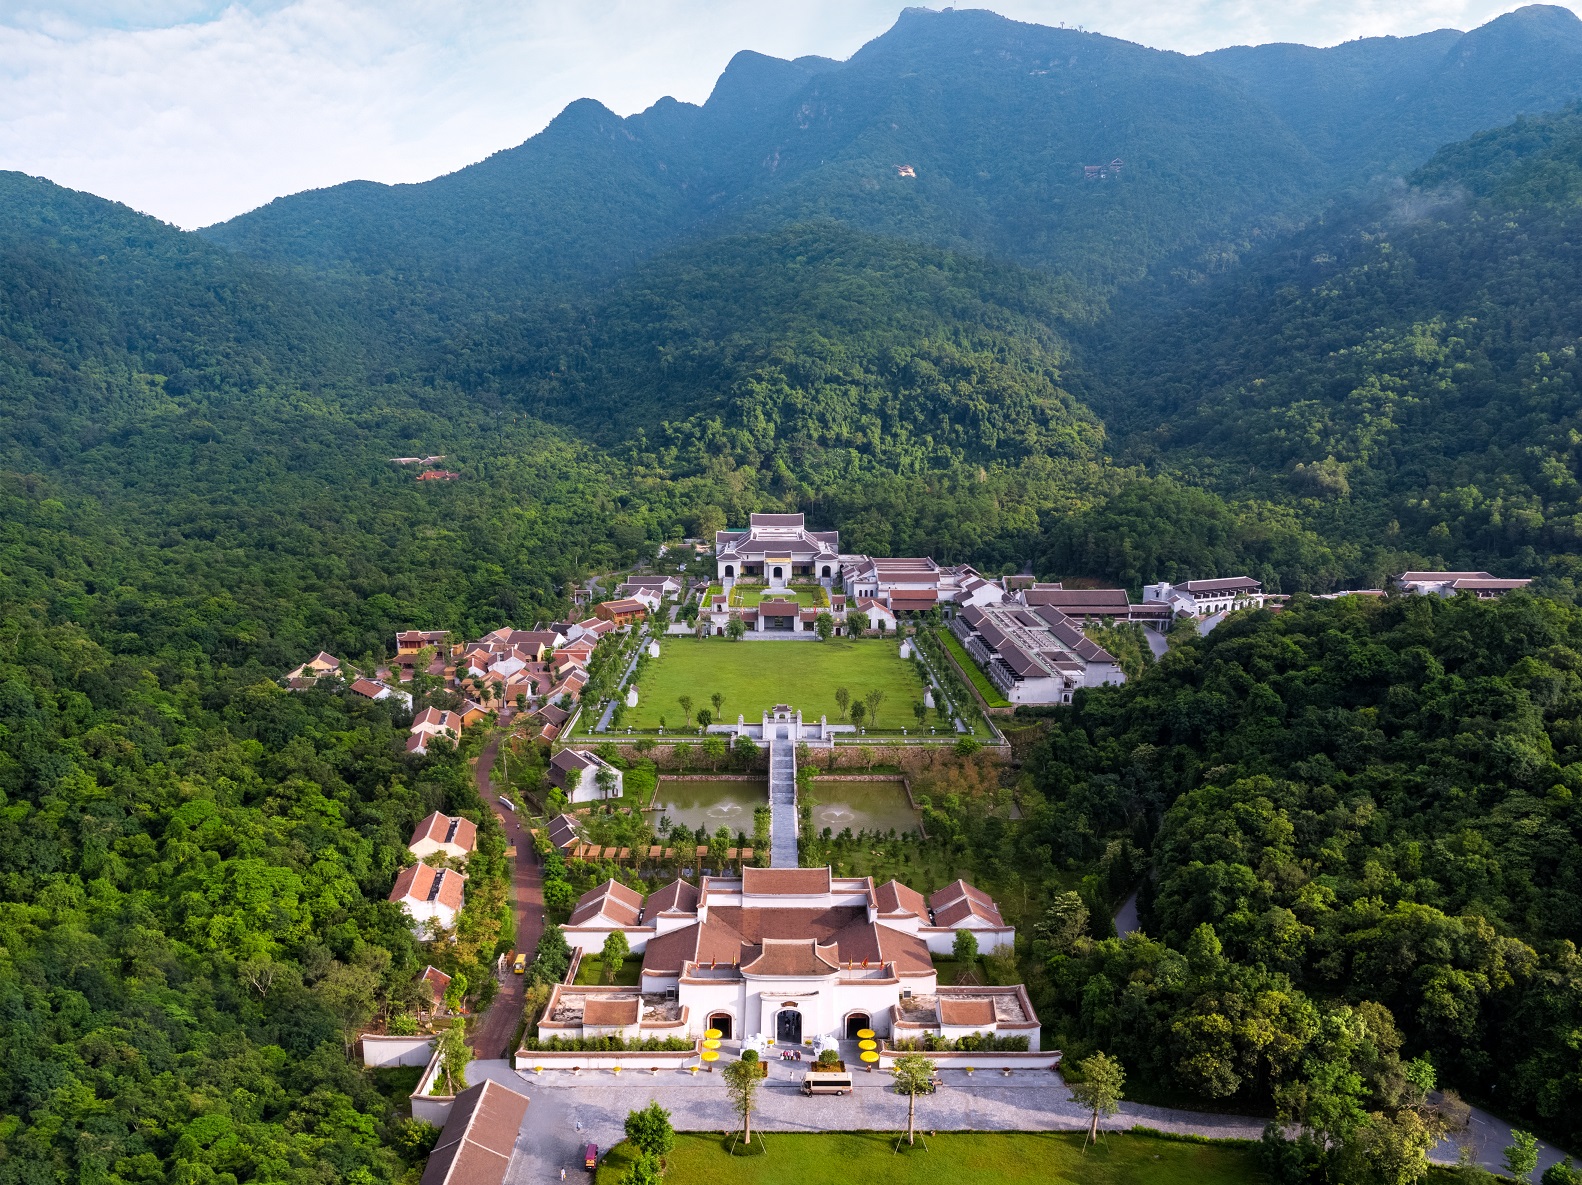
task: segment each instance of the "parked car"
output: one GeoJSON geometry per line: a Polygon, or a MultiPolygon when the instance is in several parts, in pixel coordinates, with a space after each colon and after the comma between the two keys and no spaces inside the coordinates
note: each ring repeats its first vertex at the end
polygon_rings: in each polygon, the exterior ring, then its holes
{"type": "Polygon", "coordinates": [[[596,1170],[598,1161],[598,1148],[596,1144],[590,1143],[584,1147],[584,1166],[587,1171],[591,1173],[596,1170]]]}
{"type": "Polygon", "coordinates": [[[525,973],[527,962],[527,954],[524,952],[518,952],[515,957],[513,965],[513,972],[519,975],[525,973]]]}

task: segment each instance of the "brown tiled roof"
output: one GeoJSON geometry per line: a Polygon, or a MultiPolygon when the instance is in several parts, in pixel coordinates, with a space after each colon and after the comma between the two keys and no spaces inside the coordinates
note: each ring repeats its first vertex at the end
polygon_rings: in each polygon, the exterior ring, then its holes
{"type": "Polygon", "coordinates": [[[431,985],[436,1000],[442,997],[452,980],[451,976],[428,964],[419,977],[419,981],[431,985]]]}
{"type": "Polygon", "coordinates": [[[978,997],[960,999],[941,997],[938,1001],[938,1012],[940,1023],[944,1025],[957,1026],[992,1027],[996,1019],[995,1005],[991,999],[978,997]]]}
{"type": "Polygon", "coordinates": [[[774,976],[819,976],[835,974],[839,969],[835,961],[839,957],[835,947],[828,945],[822,947],[813,939],[767,939],[751,958],[743,957],[741,971],[747,974],[774,976]]]}
{"type": "Polygon", "coordinates": [[[635,995],[616,998],[592,997],[584,1000],[583,1025],[606,1026],[627,1026],[637,1024],[641,1013],[641,999],[635,995]]]}
{"type": "Polygon", "coordinates": [[[745,868],[742,874],[742,893],[747,896],[780,895],[814,895],[828,893],[831,889],[829,868],[772,869],[745,868]]]}
{"type": "Polygon", "coordinates": [[[677,879],[649,896],[646,903],[647,916],[652,917],[662,912],[673,912],[696,913],[700,893],[696,887],[682,879],[677,879]]]}
{"type": "Polygon", "coordinates": [[[620,926],[634,926],[638,923],[644,901],[640,893],[611,879],[582,896],[572,912],[568,925],[582,925],[596,917],[602,916],[620,926]]]}
{"type": "Polygon", "coordinates": [[[877,910],[882,916],[915,915],[927,924],[929,920],[927,903],[922,894],[896,880],[892,879],[877,887],[875,891],[877,910]]]}
{"type": "Polygon", "coordinates": [[[556,848],[562,849],[577,840],[577,823],[576,818],[568,814],[561,814],[549,822],[548,827],[549,839],[556,848]]]}
{"type": "Polygon", "coordinates": [[[359,678],[351,684],[350,690],[355,693],[372,699],[377,697],[386,690],[382,684],[366,678],[359,678]]]}
{"type": "Polygon", "coordinates": [[[430,1156],[421,1179],[421,1185],[501,1185],[513,1158],[516,1140],[529,1104],[528,1098],[490,1079],[458,1094],[449,1114],[442,1133],[430,1156]]]}
{"type": "Polygon", "coordinates": [[[411,839],[409,847],[427,837],[437,843],[451,843],[459,846],[470,853],[476,846],[476,825],[469,820],[458,816],[448,816],[436,811],[420,822],[411,839]]]}
{"type": "Polygon", "coordinates": [[[969,917],[977,917],[997,926],[1003,925],[1003,920],[993,900],[986,894],[962,880],[958,880],[929,896],[929,904],[934,913],[934,925],[942,927],[953,926],[969,917]]]}

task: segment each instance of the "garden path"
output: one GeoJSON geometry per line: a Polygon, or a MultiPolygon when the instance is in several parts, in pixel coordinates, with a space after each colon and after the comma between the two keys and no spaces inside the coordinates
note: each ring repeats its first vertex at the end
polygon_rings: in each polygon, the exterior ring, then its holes
{"type": "MultiPolygon", "coordinates": [[[[531,1098],[507,1181],[515,1185],[559,1180],[560,1168],[580,1168],[582,1145],[592,1141],[604,1152],[623,1137],[625,1115],[655,1099],[671,1113],[674,1126],[680,1131],[728,1131],[737,1124],[717,1075],[674,1071],[543,1075],[518,1072],[502,1061],[472,1063],[468,1072],[474,1083],[487,1076],[531,1098]]],[[[937,1094],[918,1101],[918,1124],[926,1130],[1016,1131],[1082,1130],[1089,1122],[1059,1075],[1046,1072],[995,1073],[948,1070],[937,1094]]],[[[769,1077],[760,1093],[753,1129],[771,1133],[850,1130],[897,1131],[906,1129],[906,1099],[888,1091],[889,1075],[857,1073],[852,1096],[804,1098],[797,1086],[804,1068],[769,1063],[769,1077]]],[[[1124,1102],[1120,1113],[1101,1127],[1115,1131],[1141,1126],[1168,1133],[1222,1139],[1260,1139],[1265,1121],[1261,1118],[1189,1111],[1124,1102]]],[[[1479,1162],[1496,1171],[1510,1128],[1485,1112],[1475,1110],[1473,1125],[1479,1162]]],[[[1442,1143],[1432,1157],[1441,1163],[1455,1163],[1457,1148],[1442,1143]]],[[[1540,1155],[1540,1170],[1559,1159],[1559,1153],[1545,1144],[1540,1155]]]]}

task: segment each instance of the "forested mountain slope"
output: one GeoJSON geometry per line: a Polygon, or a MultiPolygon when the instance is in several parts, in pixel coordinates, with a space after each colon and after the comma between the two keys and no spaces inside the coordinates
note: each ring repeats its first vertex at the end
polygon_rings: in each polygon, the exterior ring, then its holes
{"type": "Polygon", "coordinates": [[[1329,537],[1376,538],[1460,563],[1534,569],[1542,557],[1574,553],[1582,526],[1577,449],[1582,382],[1577,356],[1582,293],[1578,230],[1582,212],[1582,113],[1525,120],[1444,150],[1391,197],[1272,245],[1219,282],[1179,291],[1161,319],[1156,295],[1108,328],[1110,349],[1100,351],[1107,381],[1090,394],[1128,456],[1192,475],[1230,495],[1254,494],[1298,506],[1329,537]]]}
{"type": "Polygon", "coordinates": [[[737,55],[702,108],[669,100],[622,121],[592,101],[578,101],[529,142],[454,174],[412,187],[353,184],[284,199],[203,232],[213,240],[260,257],[411,279],[473,282],[493,300],[520,300],[524,286],[604,274],[681,238],[832,216],[874,232],[1060,267],[1101,283],[1135,275],[1157,256],[1293,205],[1315,163],[1266,108],[1219,72],[1185,58],[1097,35],[1011,22],[987,12],[910,10],[886,33],[844,63],[737,55]],[[1121,173],[1102,183],[1085,182],[1082,166],[1125,160],[1121,173]]]}
{"type": "Polygon", "coordinates": [[[1367,41],[1322,51],[1281,45],[1229,50],[1192,59],[1089,33],[1017,23],[984,11],[907,9],[893,28],[843,63],[739,54],[702,107],[665,100],[625,120],[590,99],[572,104],[537,137],[446,177],[401,187],[358,182],[284,198],[202,233],[255,257],[414,285],[454,317],[474,302],[512,305],[535,298],[543,285],[607,276],[679,240],[831,217],[873,233],[994,255],[1071,274],[1102,292],[1169,256],[1206,251],[1205,267],[1262,225],[1308,211],[1331,189],[1419,163],[1445,142],[1582,95],[1582,33],[1567,10],[1530,7],[1469,33],[1367,41]],[[1117,159],[1123,168],[1092,181],[1083,169],[1117,159]]]}
{"type": "MultiPolygon", "coordinates": [[[[1147,850],[1155,876],[1143,879],[1141,914],[1148,935],[1051,950],[1046,1023],[1064,1027],[1068,1044],[1104,1048],[1195,1095],[1269,1103],[1321,1145],[1308,1151],[1330,1174],[1288,1173],[1278,1181],[1381,1181],[1402,1179],[1338,1166],[1340,1147],[1399,1101],[1369,1082],[1367,1059],[1391,1048],[1429,1056],[1446,1084],[1539,1120],[1573,1148],[1582,1137],[1582,1098],[1573,1045],[1582,1016],[1582,799],[1582,620],[1576,608],[1521,596],[1496,604],[1422,597],[1296,602],[1283,613],[1244,613],[1170,654],[1142,680],[1085,694],[1056,724],[1032,768],[1042,795],[1019,839],[1024,867],[1036,867],[1044,843],[1055,853],[1117,864],[1126,842],[1147,850]],[[1334,1023],[1348,1009],[1376,1035],[1372,1053],[1352,1045],[1363,1025],[1334,1023]],[[1366,1019],[1381,1004],[1387,1024],[1366,1019]]],[[[1414,1138],[1408,1127],[1375,1148],[1414,1138]]]]}
{"type": "Polygon", "coordinates": [[[1566,7],[1533,4],[1501,16],[1470,32],[1441,30],[1412,37],[1365,38],[1328,48],[1283,44],[1232,47],[1204,54],[1198,59],[1240,82],[1253,94],[1264,100],[1305,146],[1330,168],[1337,183],[1358,184],[1376,177],[1394,177],[1416,168],[1443,144],[1507,123],[1519,116],[1557,109],[1582,95],[1582,19],[1566,7]]]}

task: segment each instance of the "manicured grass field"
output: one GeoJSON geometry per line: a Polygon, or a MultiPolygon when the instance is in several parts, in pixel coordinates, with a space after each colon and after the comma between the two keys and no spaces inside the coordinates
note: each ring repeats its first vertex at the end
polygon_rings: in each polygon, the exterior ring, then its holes
{"type": "MultiPolygon", "coordinates": [[[[812,1134],[769,1133],[761,1155],[730,1156],[724,1136],[697,1134],[678,1135],[666,1180],[685,1183],[707,1182],[711,1185],[849,1185],[878,1181],[890,1185],[1140,1185],[1253,1185],[1265,1179],[1257,1167],[1255,1149],[1248,1145],[1189,1143],[1136,1134],[1111,1134],[1083,1153],[1080,1133],[941,1133],[927,1138],[927,1151],[921,1145],[895,1153],[895,1133],[852,1132],[812,1134]]],[[[629,1145],[623,1143],[612,1149],[596,1174],[595,1185],[615,1185],[631,1165],[629,1145]]]]}
{"type": "MultiPolygon", "coordinates": [[[[827,607],[829,603],[824,589],[820,586],[801,585],[775,590],[759,587],[737,585],[732,588],[729,603],[730,607],[756,607],[762,599],[795,600],[804,608],[827,607]]],[[[721,586],[711,586],[710,595],[717,595],[721,590],[721,586]]]]}
{"type": "Polygon", "coordinates": [[[943,644],[969,678],[973,686],[989,707],[994,708],[1010,707],[1010,704],[990,681],[980,667],[965,650],[955,636],[947,629],[940,629],[937,635],[943,644]]]}
{"type": "Polygon", "coordinates": [[[878,728],[896,730],[916,726],[911,704],[922,697],[923,686],[911,662],[899,658],[897,641],[874,639],[836,639],[829,642],[779,640],[734,642],[721,639],[662,638],[660,659],[649,664],[639,684],[639,706],[627,712],[626,723],[639,730],[657,728],[662,715],[671,729],[682,726],[681,694],[691,696],[694,708],[711,707],[710,696],[717,691],[723,695],[722,716],[728,722],[743,714],[749,722],[758,720],[764,710],[782,702],[802,711],[805,720],[814,721],[826,714],[832,723],[840,720],[834,689],[844,685],[855,699],[876,688],[886,696],[879,710],[878,728]]]}
{"type": "MultiPolygon", "coordinates": [[[[579,985],[595,986],[603,984],[602,973],[603,969],[602,958],[596,955],[589,955],[584,957],[579,966],[575,982],[579,985]]],[[[624,960],[615,982],[617,986],[636,986],[640,983],[642,961],[641,956],[631,956],[624,960]]]]}

